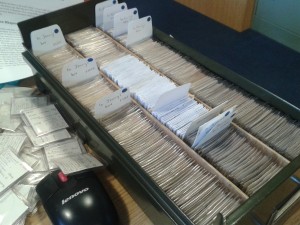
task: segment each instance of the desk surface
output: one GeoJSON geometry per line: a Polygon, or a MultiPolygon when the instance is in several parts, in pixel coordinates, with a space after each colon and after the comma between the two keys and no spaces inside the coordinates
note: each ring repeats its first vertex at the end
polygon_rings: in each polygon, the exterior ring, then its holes
{"type": "MultiPolygon", "coordinates": [[[[145,214],[124,188],[115,177],[111,174],[105,169],[103,169],[98,172],[98,176],[111,198],[118,212],[119,218],[122,225],[151,225],[153,224],[150,220],[145,214]]],[[[43,207],[39,201],[37,209],[35,213],[28,215],[25,225],[50,225],[51,223],[43,207]]]]}

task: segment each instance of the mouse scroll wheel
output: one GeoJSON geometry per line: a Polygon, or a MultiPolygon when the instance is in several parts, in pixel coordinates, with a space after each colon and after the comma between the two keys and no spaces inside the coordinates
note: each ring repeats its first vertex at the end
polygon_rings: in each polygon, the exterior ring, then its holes
{"type": "Polygon", "coordinates": [[[64,183],[68,181],[68,177],[62,172],[59,172],[58,175],[59,180],[64,183]]]}

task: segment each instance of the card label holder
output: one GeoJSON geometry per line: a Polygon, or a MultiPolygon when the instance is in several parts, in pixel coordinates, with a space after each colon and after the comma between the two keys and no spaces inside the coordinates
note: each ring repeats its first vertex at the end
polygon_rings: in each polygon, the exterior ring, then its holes
{"type": "Polygon", "coordinates": [[[127,5],[126,3],[122,3],[120,4],[116,4],[106,8],[103,11],[103,25],[102,27],[103,31],[107,31],[113,28],[114,16],[115,14],[124,10],[127,10],[127,5]]]}
{"type": "Polygon", "coordinates": [[[128,24],[128,34],[126,42],[126,47],[130,47],[132,45],[148,39],[151,38],[153,33],[152,20],[151,16],[147,16],[136,20],[130,21],[128,24]]]}
{"type": "Polygon", "coordinates": [[[86,58],[82,59],[76,59],[65,65],[62,70],[62,82],[63,86],[68,87],[66,88],[72,87],[85,82],[92,80],[99,75],[99,70],[97,66],[96,61],[92,58],[86,58]]]}
{"type": "Polygon", "coordinates": [[[96,27],[101,28],[103,27],[103,13],[104,9],[111,6],[115,4],[118,4],[118,1],[116,0],[109,0],[96,4],[95,9],[95,21],[96,27]]]}
{"type": "Polygon", "coordinates": [[[128,10],[117,13],[114,15],[113,30],[113,37],[116,37],[121,35],[127,33],[128,29],[128,23],[131,21],[139,19],[139,16],[137,8],[131,8],[133,9],[128,9],[128,10]]]}
{"type": "Polygon", "coordinates": [[[124,89],[120,89],[104,97],[96,102],[95,107],[95,115],[96,119],[100,119],[103,118],[111,113],[120,109],[124,106],[129,104],[131,102],[130,91],[126,88],[122,88],[124,89]]]}
{"type": "Polygon", "coordinates": [[[60,27],[56,24],[50,26],[39,29],[31,32],[30,36],[31,40],[33,54],[38,56],[62,47],[66,45],[66,42],[62,31],[60,27]]]}

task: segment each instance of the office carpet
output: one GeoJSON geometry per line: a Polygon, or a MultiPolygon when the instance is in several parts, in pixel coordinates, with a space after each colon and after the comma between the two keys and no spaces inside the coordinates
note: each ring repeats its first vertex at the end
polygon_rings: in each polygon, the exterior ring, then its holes
{"type": "Polygon", "coordinates": [[[125,0],[129,8],[138,7],[140,17],[151,15],[153,20],[153,26],[166,33],[171,35],[176,39],[212,59],[232,70],[297,107],[300,108],[300,53],[297,52],[255,31],[250,29],[241,33],[237,32],[194,11],[171,0],[125,0]]]}

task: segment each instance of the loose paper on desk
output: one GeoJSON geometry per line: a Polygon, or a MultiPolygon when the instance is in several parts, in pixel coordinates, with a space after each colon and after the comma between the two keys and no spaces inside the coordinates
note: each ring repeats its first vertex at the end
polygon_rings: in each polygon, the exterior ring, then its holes
{"type": "Polygon", "coordinates": [[[0,224],[13,224],[19,219],[27,212],[28,208],[21,199],[20,200],[12,190],[9,190],[3,194],[0,198],[0,216],[1,214],[0,220],[0,224]]]}
{"type": "Polygon", "coordinates": [[[97,160],[97,159],[90,155],[86,153],[87,154],[76,155],[65,158],[54,159],[53,162],[61,169],[63,173],[68,174],[74,173],[85,170],[97,167],[99,167],[103,166],[103,164],[97,160]]]}
{"type": "Polygon", "coordinates": [[[74,138],[75,139],[66,140],[61,142],[50,144],[44,147],[45,153],[49,164],[49,168],[51,169],[55,168],[55,165],[51,162],[55,159],[62,158],[68,158],[72,156],[85,153],[85,151],[83,147],[78,141],[78,140],[74,138]]]}
{"type": "Polygon", "coordinates": [[[3,133],[1,134],[0,135],[0,144],[1,148],[11,149],[15,154],[18,154],[25,141],[27,137],[25,134],[19,133],[3,133]]]}
{"type": "Polygon", "coordinates": [[[17,115],[21,113],[21,111],[26,109],[42,107],[48,105],[48,97],[46,96],[43,96],[39,97],[28,97],[14,98],[12,101],[11,114],[13,115],[17,115]]]}
{"type": "Polygon", "coordinates": [[[24,123],[28,123],[33,129],[36,135],[39,136],[51,133],[51,132],[66,128],[68,127],[68,125],[54,105],[49,105],[47,106],[41,107],[39,108],[29,109],[22,111],[22,114],[23,118],[27,121],[24,123]]]}
{"type": "Polygon", "coordinates": [[[3,151],[0,154],[0,194],[5,190],[8,188],[17,181],[29,171],[31,171],[31,168],[17,157],[13,152],[8,149],[9,150],[3,151]]]}
{"type": "Polygon", "coordinates": [[[32,72],[30,68],[24,61],[21,54],[24,50],[22,43],[22,38],[17,25],[18,22],[62,8],[83,2],[83,0],[50,0],[52,1],[44,0],[1,0],[0,3],[0,72],[0,83],[4,83],[21,79],[32,76],[32,72]]]}

